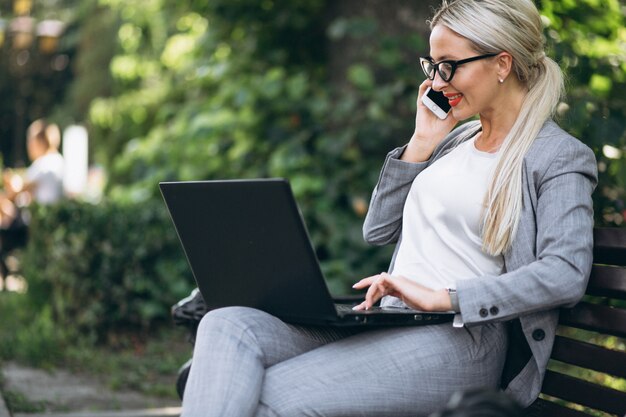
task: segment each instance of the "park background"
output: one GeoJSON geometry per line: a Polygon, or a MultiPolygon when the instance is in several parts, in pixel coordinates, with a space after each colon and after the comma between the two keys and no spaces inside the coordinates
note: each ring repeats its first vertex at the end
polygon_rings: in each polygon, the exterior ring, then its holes
{"type": "MultiPolygon", "coordinates": [[[[174,396],[174,382],[161,377],[173,373],[191,352],[183,332],[173,328],[169,308],[193,288],[193,279],[158,191],[158,181],[272,177],[289,178],[333,294],[347,293],[350,282],[386,268],[392,248],[370,248],[362,241],[361,226],[385,153],[407,141],[413,129],[417,88],[424,78],[416,58],[428,54],[428,28],[425,21],[439,0],[175,0],[1,0],[0,5],[0,128],[2,168],[18,168],[28,164],[25,155],[25,130],[30,122],[43,116],[61,126],[82,125],[89,131],[89,164],[106,178],[102,189],[50,207],[30,206],[29,244],[14,253],[28,290],[0,293],[0,361],[18,361],[45,368],[90,366],[93,372],[107,374],[112,387],[174,396]],[[51,19],[62,23],[62,30],[20,42],[22,29],[13,23],[19,17],[29,17],[32,25],[51,19]]],[[[557,122],[595,151],[601,180],[594,196],[596,226],[626,226],[626,6],[619,0],[536,0],[542,15],[548,52],[567,74],[567,96],[558,107],[557,122]]],[[[624,342],[613,338],[604,343],[624,350],[624,342]]],[[[626,390],[626,382],[607,380],[607,384],[626,390]]]]}

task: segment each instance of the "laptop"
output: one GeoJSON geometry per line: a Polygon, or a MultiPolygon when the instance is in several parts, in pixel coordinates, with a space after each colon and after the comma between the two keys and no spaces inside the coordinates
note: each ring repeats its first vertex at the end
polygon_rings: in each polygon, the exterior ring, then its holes
{"type": "Polygon", "coordinates": [[[288,181],[284,179],[267,179],[170,182],[160,182],[160,189],[196,282],[209,310],[229,306],[248,306],[265,311],[287,322],[317,325],[358,326],[389,326],[433,324],[453,321],[454,312],[434,313],[394,307],[379,307],[364,311],[353,311],[350,305],[336,305],[331,296],[300,212],[288,181]]]}

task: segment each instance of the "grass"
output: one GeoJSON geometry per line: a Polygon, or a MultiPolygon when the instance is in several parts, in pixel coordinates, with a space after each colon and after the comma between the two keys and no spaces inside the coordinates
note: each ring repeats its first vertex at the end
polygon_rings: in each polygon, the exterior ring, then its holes
{"type": "Polygon", "coordinates": [[[190,357],[192,348],[187,339],[186,333],[181,328],[162,328],[158,333],[140,338],[135,335],[123,335],[118,338],[116,346],[104,346],[73,348],[68,350],[64,358],[65,368],[75,372],[88,369],[90,374],[97,376],[110,388],[114,390],[134,390],[152,396],[176,398],[175,383],[179,367],[190,357]]]}
{"type": "Polygon", "coordinates": [[[31,401],[25,397],[22,393],[16,392],[5,388],[4,376],[0,371],[0,391],[2,394],[2,398],[5,402],[5,405],[12,414],[19,413],[33,413],[45,411],[45,403],[31,401]]]}
{"type": "Polygon", "coordinates": [[[42,402],[35,402],[28,399],[21,393],[8,390],[3,390],[2,393],[8,409],[12,414],[19,413],[39,413],[45,411],[46,404],[42,402]]]}
{"type": "MultiPolygon", "coordinates": [[[[147,395],[177,399],[175,385],[178,369],[191,355],[191,345],[187,340],[187,331],[172,325],[166,325],[155,331],[141,335],[134,333],[118,333],[105,345],[98,345],[88,338],[76,333],[74,329],[60,328],[54,322],[48,309],[28,305],[26,297],[22,294],[10,292],[0,292],[0,317],[5,317],[0,322],[0,361],[14,361],[28,366],[49,370],[62,369],[95,377],[110,389],[120,391],[132,390],[147,395]]],[[[3,393],[11,410],[22,412],[34,412],[44,405],[29,403],[21,394],[5,390],[3,393]]]]}

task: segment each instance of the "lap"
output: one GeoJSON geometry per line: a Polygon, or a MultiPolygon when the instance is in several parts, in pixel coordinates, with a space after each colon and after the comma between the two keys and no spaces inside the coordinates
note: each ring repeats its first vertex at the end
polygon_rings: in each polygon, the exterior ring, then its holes
{"type": "Polygon", "coordinates": [[[409,328],[397,328],[366,332],[333,342],[279,363],[267,369],[261,395],[261,404],[258,415],[351,415],[377,415],[394,416],[427,414],[440,407],[454,391],[475,387],[497,387],[506,349],[506,333],[502,324],[493,324],[471,328],[454,328],[447,324],[409,328]]]}
{"type": "Polygon", "coordinates": [[[265,312],[256,309],[244,307],[227,307],[211,311],[202,319],[198,332],[198,337],[197,350],[215,350],[216,337],[213,332],[228,333],[233,337],[242,339],[247,335],[253,337],[264,367],[268,367],[326,344],[360,332],[358,330],[316,326],[304,326],[289,324],[265,312]],[[198,346],[199,343],[206,346],[198,346]]]}
{"type": "Polygon", "coordinates": [[[427,415],[447,401],[452,392],[475,387],[498,387],[506,349],[506,332],[503,324],[491,324],[469,328],[455,328],[448,324],[363,331],[359,330],[307,327],[288,324],[264,312],[244,307],[231,307],[210,312],[202,322],[198,334],[204,334],[201,351],[215,351],[215,331],[228,334],[227,338],[250,341],[259,352],[260,363],[265,369],[260,393],[260,401],[256,416],[318,415],[322,416],[361,415],[408,416],[427,415]]]}

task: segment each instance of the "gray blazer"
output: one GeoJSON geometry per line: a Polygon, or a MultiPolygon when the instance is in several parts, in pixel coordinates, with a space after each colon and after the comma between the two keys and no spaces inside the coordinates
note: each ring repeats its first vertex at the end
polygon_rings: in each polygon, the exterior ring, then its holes
{"type": "MultiPolygon", "coordinates": [[[[523,208],[517,234],[509,251],[504,254],[505,273],[498,276],[485,276],[457,281],[457,293],[463,321],[467,326],[495,321],[509,321],[518,318],[521,329],[519,340],[511,337],[504,374],[510,373],[502,387],[526,407],[538,397],[553,343],[558,319],[558,307],[574,304],[584,295],[592,263],[593,229],[593,211],[591,195],[597,183],[596,161],[593,152],[585,145],[565,132],[552,121],[546,121],[525,157],[523,167],[523,208]]],[[[404,148],[397,148],[388,154],[373,194],[363,228],[365,240],[370,244],[381,245],[398,242],[401,238],[402,214],[405,200],[411,185],[417,175],[460,143],[481,129],[478,121],[465,124],[452,131],[436,149],[429,160],[421,163],[410,163],[399,160],[404,148]]]]}

